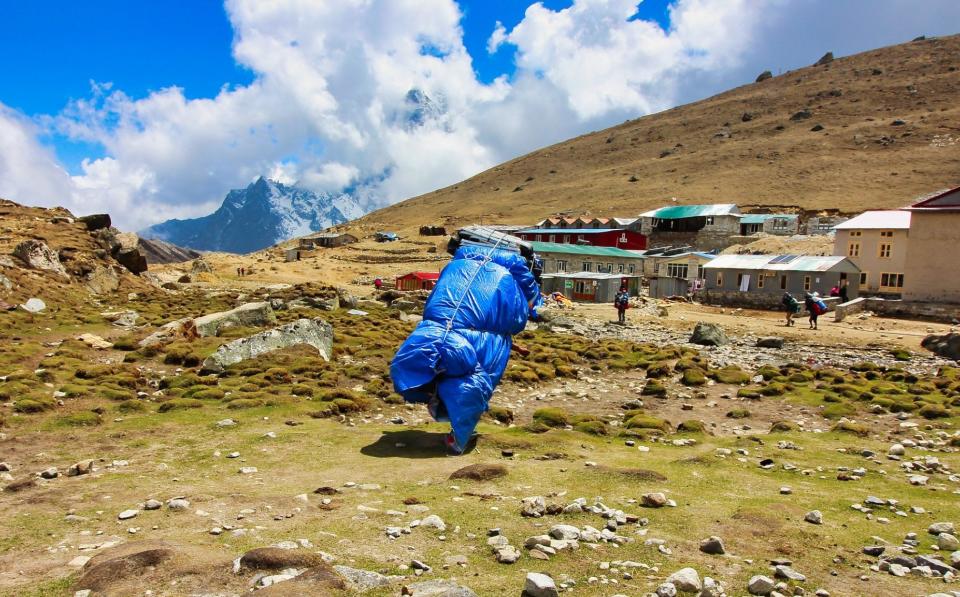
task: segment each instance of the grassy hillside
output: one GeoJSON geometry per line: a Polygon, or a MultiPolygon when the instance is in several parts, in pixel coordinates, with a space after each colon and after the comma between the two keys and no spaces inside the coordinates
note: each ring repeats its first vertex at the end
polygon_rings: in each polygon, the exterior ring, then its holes
{"type": "Polygon", "coordinates": [[[422,224],[531,223],[555,213],[629,216],[677,198],[679,203],[736,202],[743,206],[784,206],[807,210],[838,209],[847,212],[906,205],[917,195],[960,183],[960,35],[912,42],[837,59],[827,65],[807,67],[734,89],[713,97],[559,143],[505,163],[459,183],[369,214],[352,226],[359,231],[386,228],[409,232],[422,224]]]}

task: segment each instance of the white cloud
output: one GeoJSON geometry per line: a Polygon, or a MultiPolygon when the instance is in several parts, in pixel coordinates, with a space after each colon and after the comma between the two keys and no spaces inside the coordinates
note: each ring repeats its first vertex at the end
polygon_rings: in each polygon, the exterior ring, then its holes
{"type": "Polygon", "coordinates": [[[671,9],[671,25],[666,31],[653,23],[629,18],[636,12],[637,0],[576,0],[570,8],[553,11],[538,3],[530,5],[521,21],[509,31],[498,21],[486,45],[491,54],[507,43],[516,47],[517,74],[484,85],[476,79],[460,26],[461,13],[453,0],[273,0],[227,0],[226,9],[235,32],[234,57],[257,75],[250,85],[223,89],[213,98],[189,99],[175,86],[135,99],[107,84],[94,84],[90,98],[75,102],[61,114],[30,120],[0,105],[0,195],[23,202],[65,205],[80,213],[109,210],[123,227],[137,228],[171,217],[197,216],[213,210],[227,192],[264,174],[329,192],[368,180],[363,196],[370,205],[401,199],[447,185],[534,148],[751,81],[758,71],[808,65],[827,49],[841,55],[934,33],[960,20],[960,4],[950,0],[930,0],[919,7],[892,0],[876,0],[867,12],[860,3],[837,3],[832,0],[679,0],[671,9]],[[106,157],[83,162],[79,175],[69,176],[39,139],[47,131],[103,146],[106,157]],[[422,90],[433,102],[418,108],[407,95],[413,89],[422,90]]]}
{"type": "Polygon", "coordinates": [[[496,53],[501,45],[506,41],[507,37],[506,29],[501,21],[496,21],[494,29],[487,42],[487,51],[490,55],[496,53]]]}

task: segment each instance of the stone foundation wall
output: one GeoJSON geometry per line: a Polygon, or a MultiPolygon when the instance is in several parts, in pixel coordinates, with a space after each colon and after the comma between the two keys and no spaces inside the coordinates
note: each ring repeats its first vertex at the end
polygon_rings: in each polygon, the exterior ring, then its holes
{"type": "Polygon", "coordinates": [[[836,315],[838,321],[854,313],[862,311],[871,311],[881,316],[895,318],[927,320],[950,323],[960,318],[960,305],[956,304],[919,302],[887,299],[870,297],[855,299],[837,308],[836,315]]]}
{"type": "MultiPolygon", "coordinates": [[[[707,290],[698,291],[694,298],[704,304],[763,310],[783,311],[782,298],[782,292],[773,292],[769,293],[707,290]]],[[[830,311],[834,311],[837,307],[839,299],[835,297],[821,297],[827,304],[830,311]]],[[[797,297],[801,304],[801,313],[805,313],[802,297],[797,297]]]]}

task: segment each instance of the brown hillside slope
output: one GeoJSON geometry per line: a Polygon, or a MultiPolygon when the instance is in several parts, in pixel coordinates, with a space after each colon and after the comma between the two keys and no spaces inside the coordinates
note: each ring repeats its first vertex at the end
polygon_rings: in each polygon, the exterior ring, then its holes
{"type": "Polygon", "coordinates": [[[422,224],[462,225],[477,222],[530,224],[555,213],[631,216],[677,198],[679,203],[735,202],[743,206],[792,206],[812,210],[831,209],[853,212],[869,208],[902,206],[918,195],[960,182],[960,35],[883,48],[794,71],[696,102],[553,145],[499,165],[464,181],[369,214],[350,226],[362,231],[384,228],[410,233],[422,224]],[[810,111],[808,118],[792,117],[803,110],[810,111]]]}

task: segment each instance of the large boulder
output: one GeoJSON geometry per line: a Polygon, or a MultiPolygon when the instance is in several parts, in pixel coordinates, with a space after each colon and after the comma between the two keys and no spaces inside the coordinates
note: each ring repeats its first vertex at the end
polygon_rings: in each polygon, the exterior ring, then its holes
{"type": "Polygon", "coordinates": [[[921,346],[942,357],[954,360],[960,360],[960,333],[951,332],[946,334],[938,335],[928,335],[921,341],[921,346]]]}
{"type": "Polygon", "coordinates": [[[165,344],[181,337],[188,337],[195,335],[195,331],[192,320],[188,318],[183,318],[165,324],[152,334],[141,340],[138,344],[140,348],[145,348],[165,344]]]}
{"type": "Polygon", "coordinates": [[[114,255],[115,260],[136,276],[148,270],[147,260],[140,252],[138,248],[120,249],[114,255]]]}
{"type": "Polygon", "coordinates": [[[69,275],[60,260],[58,254],[44,243],[34,239],[29,239],[17,244],[13,251],[13,255],[21,260],[30,268],[40,270],[51,272],[65,279],[69,279],[69,275]]]}
{"type": "Polygon", "coordinates": [[[78,218],[78,221],[84,224],[88,231],[94,231],[102,229],[110,228],[112,224],[110,214],[92,214],[78,218]]]}
{"type": "Polygon", "coordinates": [[[214,313],[199,317],[194,320],[197,333],[200,337],[218,336],[221,329],[234,326],[248,326],[259,327],[276,324],[276,318],[272,308],[268,302],[258,302],[256,303],[247,303],[229,311],[214,313]]]}
{"type": "Polygon", "coordinates": [[[427,581],[413,583],[405,587],[406,591],[404,594],[413,597],[478,597],[474,591],[467,587],[460,585],[455,580],[438,579],[427,581]]]}
{"type": "Polygon", "coordinates": [[[233,341],[223,345],[203,362],[202,370],[217,373],[221,372],[228,366],[270,352],[298,345],[307,345],[316,349],[325,360],[329,360],[332,354],[333,328],[329,323],[319,319],[301,319],[294,322],[245,338],[233,341]]]}
{"type": "Polygon", "coordinates": [[[729,340],[721,327],[716,324],[704,322],[698,322],[695,327],[689,341],[692,343],[707,346],[719,346],[728,343],[729,340]]]}
{"type": "Polygon", "coordinates": [[[113,268],[104,266],[96,266],[93,270],[87,273],[84,278],[84,284],[91,293],[100,295],[110,293],[115,291],[119,288],[120,280],[113,268]]]}

